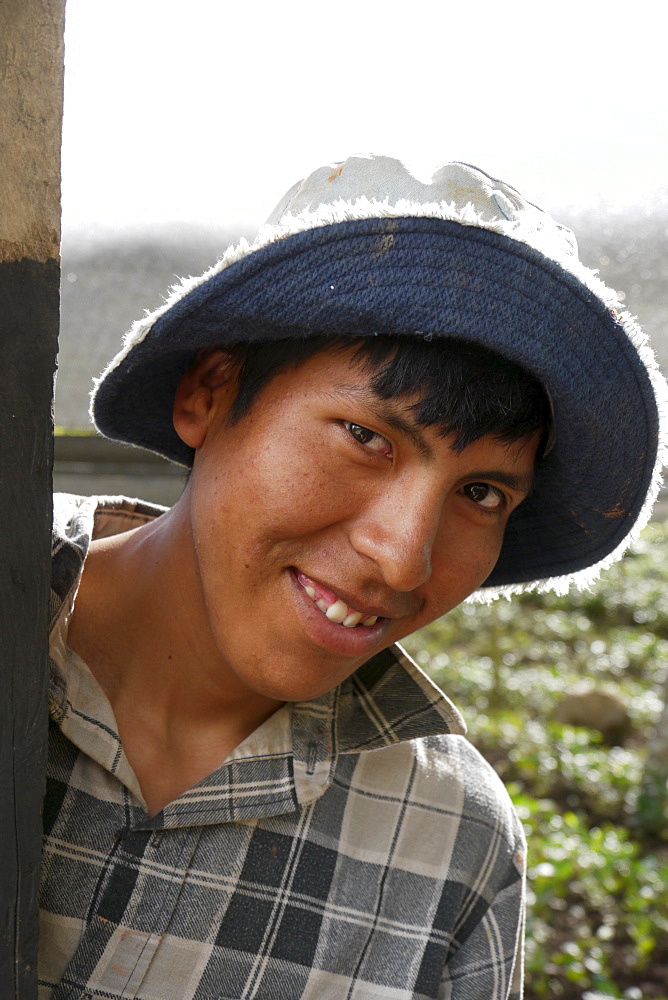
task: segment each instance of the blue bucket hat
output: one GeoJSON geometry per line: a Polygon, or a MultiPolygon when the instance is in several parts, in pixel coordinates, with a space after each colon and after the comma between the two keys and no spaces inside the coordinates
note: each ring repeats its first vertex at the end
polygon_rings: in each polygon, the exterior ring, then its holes
{"type": "Polygon", "coordinates": [[[127,334],[124,346],[95,384],[90,412],[97,429],[108,438],[149,449],[179,464],[191,465],[192,453],[173,430],[172,409],[177,384],[202,347],[321,334],[353,338],[404,334],[428,340],[451,336],[483,345],[519,364],[545,385],[553,406],[552,446],[537,466],[533,491],[510,517],[498,563],[484,585],[488,593],[536,588],[563,591],[573,582],[584,587],[623,552],[649,518],[666,456],[665,421],[668,391],[644,335],[615,293],[579,261],[574,235],[508,185],[463,162],[445,164],[427,181],[419,179],[400,160],[379,156],[358,156],[320,168],[287,192],[252,245],[243,240],[206,273],[175,288],[163,306],[137,322],[127,334]]]}

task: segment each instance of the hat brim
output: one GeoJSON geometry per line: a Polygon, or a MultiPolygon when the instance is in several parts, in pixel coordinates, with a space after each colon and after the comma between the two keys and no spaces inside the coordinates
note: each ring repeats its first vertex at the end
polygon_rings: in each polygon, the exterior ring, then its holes
{"type": "Polygon", "coordinates": [[[484,586],[495,588],[566,576],[598,564],[618,548],[638,520],[653,479],[657,457],[659,420],[652,383],[645,365],[628,335],[602,301],[575,277],[532,248],[498,233],[441,219],[402,217],[359,219],[302,231],[257,249],[194,288],[154,322],[142,338],[105,373],[91,404],[96,425],[107,437],[150,449],[180,464],[189,465],[193,455],[173,430],[172,413],[175,388],[201,347],[318,334],[355,338],[399,334],[424,338],[455,337],[481,344],[515,361],[542,381],[551,395],[557,434],[554,449],[537,465],[534,488],[509,521],[499,561],[484,586]]]}

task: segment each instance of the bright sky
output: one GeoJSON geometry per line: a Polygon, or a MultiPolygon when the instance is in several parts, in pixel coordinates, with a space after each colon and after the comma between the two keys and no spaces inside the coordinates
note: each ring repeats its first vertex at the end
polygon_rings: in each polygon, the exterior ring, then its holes
{"type": "Polygon", "coordinates": [[[67,0],[65,117],[63,155],[63,224],[66,232],[84,225],[103,228],[172,220],[253,226],[263,221],[287,187],[316,167],[355,152],[389,152],[411,160],[423,173],[452,158],[471,162],[504,179],[545,206],[650,203],[656,191],[668,189],[668,102],[665,78],[665,11],[655,0],[562,0],[558,3],[436,0],[338,0],[328,3],[298,0],[67,0]]]}

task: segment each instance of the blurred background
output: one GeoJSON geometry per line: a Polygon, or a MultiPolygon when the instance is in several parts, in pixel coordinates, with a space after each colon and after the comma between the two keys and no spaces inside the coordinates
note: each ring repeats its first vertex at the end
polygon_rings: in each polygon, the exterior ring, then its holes
{"type": "MultiPolygon", "coordinates": [[[[316,167],[356,152],[383,152],[406,159],[424,176],[450,158],[473,163],[510,183],[576,231],[583,260],[617,290],[651,335],[664,372],[668,371],[668,127],[662,11],[652,4],[562,0],[559,5],[482,0],[471,6],[419,1],[395,6],[370,0],[345,0],[323,6],[295,0],[233,4],[204,0],[68,0],[63,155],[63,267],[61,351],[56,393],[56,487],[77,492],[123,492],[171,504],[181,490],[182,473],[156,459],[100,440],[88,427],[87,406],[91,382],[120,347],[123,332],[146,310],[155,308],[178,277],[200,273],[242,236],[251,237],[286,189],[316,167]]],[[[509,784],[529,834],[530,901],[527,998],[668,1000],[668,827],[667,818],[668,718],[661,727],[668,661],[667,538],[662,522],[645,532],[635,551],[590,594],[466,606],[411,640],[411,650],[465,711],[472,738],[509,784]]]]}

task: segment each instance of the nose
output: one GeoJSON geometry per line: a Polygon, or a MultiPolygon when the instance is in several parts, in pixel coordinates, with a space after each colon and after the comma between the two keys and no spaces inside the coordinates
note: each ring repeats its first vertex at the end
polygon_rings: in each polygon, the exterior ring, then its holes
{"type": "Polygon", "coordinates": [[[426,582],[432,574],[432,555],[442,519],[443,498],[441,491],[415,481],[403,489],[392,489],[377,498],[358,517],[351,526],[350,539],[357,553],[370,559],[376,564],[385,583],[396,592],[409,592],[426,582]]]}

